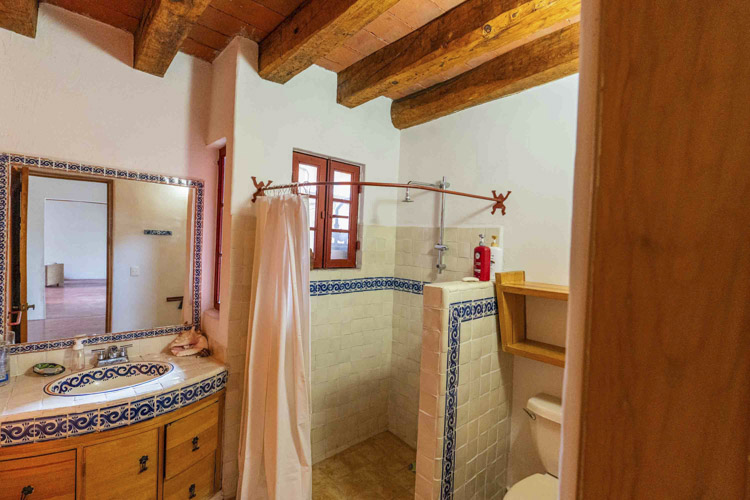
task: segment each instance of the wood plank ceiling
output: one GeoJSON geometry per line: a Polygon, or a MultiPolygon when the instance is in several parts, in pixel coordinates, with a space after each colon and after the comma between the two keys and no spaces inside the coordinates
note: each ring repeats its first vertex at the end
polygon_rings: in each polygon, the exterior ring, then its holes
{"type": "MultiPolygon", "coordinates": [[[[338,73],[338,102],[352,108],[381,95],[394,99],[392,113],[395,126],[404,128],[577,72],[579,30],[563,30],[580,22],[580,0],[42,0],[135,34],[134,67],[162,77],[178,50],[210,62],[238,35],[260,43],[260,76],[283,84],[313,63],[338,73]],[[549,36],[564,32],[564,36],[549,36]]],[[[36,0],[8,0],[0,3],[0,26],[33,37],[36,25],[36,0]]]]}

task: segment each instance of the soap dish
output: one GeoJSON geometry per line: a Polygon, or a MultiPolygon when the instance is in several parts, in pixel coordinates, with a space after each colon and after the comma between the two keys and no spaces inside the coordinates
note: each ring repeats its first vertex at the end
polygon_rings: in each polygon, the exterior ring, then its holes
{"type": "Polygon", "coordinates": [[[54,363],[38,363],[33,366],[33,370],[36,374],[44,376],[52,376],[57,375],[62,373],[66,370],[62,365],[54,363]]]}

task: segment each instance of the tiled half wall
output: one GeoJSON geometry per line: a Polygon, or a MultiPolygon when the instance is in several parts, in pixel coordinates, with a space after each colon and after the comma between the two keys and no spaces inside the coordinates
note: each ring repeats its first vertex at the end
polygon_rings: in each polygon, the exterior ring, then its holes
{"type": "Polygon", "coordinates": [[[420,371],[419,420],[417,456],[416,499],[421,500],[485,498],[498,500],[505,494],[510,430],[509,405],[512,386],[512,357],[500,350],[497,316],[497,304],[492,283],[453,283],[426,286],[424,290],[424,320],[422,353],[420,371]]]}

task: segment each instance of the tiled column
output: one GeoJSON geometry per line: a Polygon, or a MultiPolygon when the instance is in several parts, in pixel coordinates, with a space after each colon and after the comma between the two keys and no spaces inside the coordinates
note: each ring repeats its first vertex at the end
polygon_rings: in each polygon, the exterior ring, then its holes
{"type": "Polygon", "coordinates": [[[511,387],[512,357],[499,349],[499,332],[497,318],[497,305],[492,282],[474,283],[453,282],[425,286],[422,355],[420,373],[420,403],[417,460],[416,498],[421,500],[434,499],[498,499],[504,496],[509,436],[509,405],[511,387]]]}

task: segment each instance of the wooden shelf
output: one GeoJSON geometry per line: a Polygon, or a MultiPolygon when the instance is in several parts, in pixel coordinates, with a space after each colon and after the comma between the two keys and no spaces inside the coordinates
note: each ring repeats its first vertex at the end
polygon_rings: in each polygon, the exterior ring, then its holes
{"type": "Polygon", "coordinates": [[[503,347],[503,350],[512,354],[521,356],[562,367],[565,365],[565,348],[558,346],[528,339],[523,340],[503,347]]]}
{"type": "Polygon", "coordinates": [[[502,347],[505,352],[561,367],[565,364],[565,348],[526,338],[526,297],[530,296],[555,300],[568,301],[569,289],[565,286],[543,283],[527,282],[523,271],[516,271],[496,274],[496,284],[502,347]]]}
{"type": "Polygon", "coordinates": [[[525,281],[517,283],[503,283],[501,286],[503,292],[550,299],[568,301],[569,287],[558,285],[525,281]]]}

